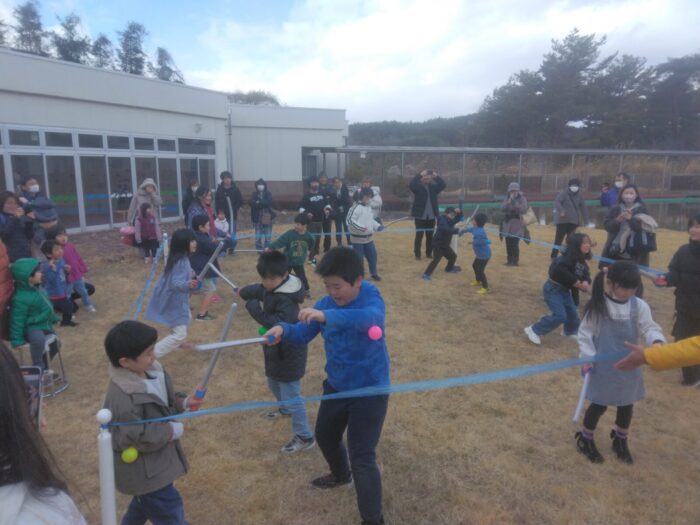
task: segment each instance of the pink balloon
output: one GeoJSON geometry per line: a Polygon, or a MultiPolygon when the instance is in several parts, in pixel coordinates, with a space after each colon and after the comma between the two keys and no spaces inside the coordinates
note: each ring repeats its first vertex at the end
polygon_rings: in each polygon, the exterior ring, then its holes
{"type": "Polygon", "coordinates": [[[379,340],[382,337],[383,333],[381,328],[380,327],[375,325],[369,328],[368,333],[369,338],[375,341],[379,340]]]}

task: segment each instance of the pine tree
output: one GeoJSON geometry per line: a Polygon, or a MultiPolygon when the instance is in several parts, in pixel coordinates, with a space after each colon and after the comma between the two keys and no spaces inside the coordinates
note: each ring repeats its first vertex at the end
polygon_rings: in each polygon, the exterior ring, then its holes
{"type": "Polygon", "coordinates": [[[156,66],[150,66],[151,73],[158,79],[177,83],[184,83],[184,77],[175,64],[169,52],[165,48],[157,47],[156,66]]]}
{"type": "Polygon", "coordinates": [[[16,32],[15,43],[15,48],[34,54],[44,56],[48,56],[43,43],[46,33],[43,29],[38,9],[38,4],[35,0],[30,0],[16,7],[13,12],[17,25],[13,26],[16,32]]]}
{"type": "Polygon", "coordinates": [[[143,40],[148,34],[145,28],[142,24],[135,22],[129,22],[124,31],[118,32],[120,47],[117,52],[120,69],[125,72],[137,75],[143,75],[146,67],[146,54],[143,49],[143,40]]]}
{"type": "Polygon", "coordinates": [[[75,13],[71,13],[62,20],[59,18],[61,24],[62,34],[56,33],[52,33],[52,41],[59,59],[77,63],[86,63],[91,47],[89,36],[80,35],[78,31],[80,23],[80,18],[75,13]]]}
{"type": "Polygon", "coordinates": [[[247,92],[237,91],[233,93],[232,100],[234,103],[248,105],[258,105],[279,106],[280,102],[274,94],[261,90],[252,90],[247,92]]]}
{"type": "Polygon", "coordinates": [[[112,44],[108,37],[103,34],[99,34],[92,44],[91,52],[92,58],[92,65],[99,68],[112,69],[114,68],[114,53],[112,44]]]}
{"type": "Polygon", "coordinates": [[[0,19],[0,46],[5,46],[7,42],[6,37],[7,30],[7,26],[4,22],[4,21],[0,19]]]}

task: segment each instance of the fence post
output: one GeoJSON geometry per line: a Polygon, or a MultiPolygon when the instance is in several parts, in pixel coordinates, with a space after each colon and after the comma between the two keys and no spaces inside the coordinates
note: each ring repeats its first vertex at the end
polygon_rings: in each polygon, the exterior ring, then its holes
{"type": "Polygon", "coordinates": [[[114,458],[111,433],[106,425],[111,421],[112,417],[111,411],[105,408],[98,411],[95,417],[101,426],[97,439],[99,472],[101,504],[101,511],[102,525],[117,525],[115,477],[114,472],[114,458]]]}

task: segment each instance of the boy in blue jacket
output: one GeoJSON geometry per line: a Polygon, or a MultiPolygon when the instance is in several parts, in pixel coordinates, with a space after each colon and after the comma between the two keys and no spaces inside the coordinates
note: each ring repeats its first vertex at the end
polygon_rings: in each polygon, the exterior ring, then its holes
{"type": "Polygon", "coordinates": [[[475,258],[472,266],[475,274],[475,279],[471,285],[480,287],[477,293],[483,295],[489,292],[488,282],[484,270],[491,256],[491,250],[490,246],[491,242],[488,238],[484,226],[488,219],[486,214],[482,213],[478,213],[473,217],[471,226],[467,226],[460,231],[460,235],[466,232],[473,234],[472,246],[475,253],[475,258]]]}
{"type": "Polygon", "coordinates": [[[62,316],[60,326],[69,326],[74,327],[79,324],[72,321],[73,315],[77,309],[77,305],[70,300],[67,293],[67,275],[71,272],[71,267],[64,262],[63,255],[63,248],[56,240],[49,240],[43,242],[41,246],[42,253],[47,257],[47,261],[42,264],[41,269],[43,276],[43,286],[56,311],[60,312],[62,316]]]}
{"type": "MultiPolygon", "coordinates": [[[[390,384],[389,369],[389,358],[384,335],[385,305],[378,289],[364,280],[362,259],[352,248],[336,247],[326,253],[316,269],[323,281],[329,295],[318,301],[313,308],[302,309],[299,314],[300,323],[292,324],[280,322],[266,333],[275,337],[271,344],[277,344],[282,340],[289,343],[308,344],[319,332],[324,337],[325,345],[327,379],[323,383],[323,395],[369,387],[386,387],[390,384]],[[375,341],[369,338],[368,331],[374,325],[382,329],[382,337],[375,341]]],[[[388,405],[388,395],[370,395],[372,396],[325,400],[320,403],[315,430],[316,440],[331,470],[330,474],[314,479],[312,485],[318,488],[332,488],[355,483],[359,510],[364,523],[371,525],[383,524],[381,475],[376,462],[375,450],[380,437],[388,405]],[[347,449],[342,438],[347,428],[347,449]]]]}
{"type": "Polygon", "coordinates": [[[446,273],[457,273],[461,271],[460,267],[455,265],[457,255],[450,245],[453,235],[459,233],[459,229],[455,226],[462,218],[462,210],[457,207],[448,207],[443,214],[439,216],[437,224],[437,229],[432,241],[433,258],[426,269],[422,276],[423,279],[428,281],[432,279],[431,275],[443,257],[447,259],[447,265],[445,269],[446,273]]]}

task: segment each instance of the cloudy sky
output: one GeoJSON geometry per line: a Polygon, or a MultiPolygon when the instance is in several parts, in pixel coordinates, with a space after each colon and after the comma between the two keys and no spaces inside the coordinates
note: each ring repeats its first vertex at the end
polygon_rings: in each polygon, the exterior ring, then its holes
{"type": "MultiPolygon", "coordinates": [[[[552,40],[562,38],[576,26],[582,33],[608,36],[604,53],[620,52],[646,57],[651,65],[672,57],[700,51],[697,25],[700,20],[700,4],[697,0],[571,1],[493,0],[339,0],[259,1],[205,0],[198,4],[187,0],[152,1],[132,0],[43,0],[40,7],[45,27],[57,26],[57,17],[75,11],[83,20],[85,31],[94,37],[101,31],[116,43],[116,32],[132,20],[143,23],[150,32],[146,48],[167,47],[189,84],[224,91],[263,89],[275,93],[285,105],[344,108],[351,122],[379,120],[416,121],[467,114],[476,111],[485,97],[520,69],[537,69],[552,40]]],[[[0,0],[0,18],[10,23],[15,0],[0,0]]]]}

